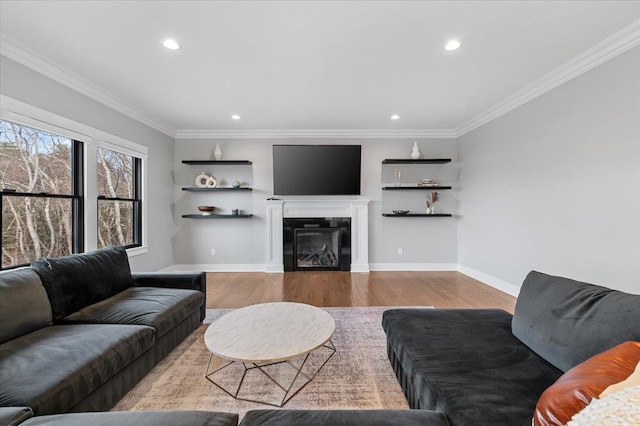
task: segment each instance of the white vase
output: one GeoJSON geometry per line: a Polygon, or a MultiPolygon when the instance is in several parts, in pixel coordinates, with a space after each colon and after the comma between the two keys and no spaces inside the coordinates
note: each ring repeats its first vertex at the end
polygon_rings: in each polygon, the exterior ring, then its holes
{"type": "Polygon", "coordinates": [[[419,148],[416,141],[413,146],[411,156],[411,158],[415,160],[419,159],[421,155],[419,151],[419,148]]]}
{"type": "Polygon", "coordinates": [[[216,161],[220,161],[222,158],[222,150],[219,144],[216,144],[214,152],[214,157],[216,161]]]}
{"type": "Polygon", "coordinates": [[[196,176],[195,183],[198,188],[204,188],[207,186],[207,182],[210,176],[204,172],[196,176]]]}

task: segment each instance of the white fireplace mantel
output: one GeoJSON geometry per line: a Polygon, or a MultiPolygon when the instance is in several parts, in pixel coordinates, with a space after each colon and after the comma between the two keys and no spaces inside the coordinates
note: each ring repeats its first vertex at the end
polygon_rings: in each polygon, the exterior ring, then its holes
{"type": "Polygon", "coordinates": [[[266,200],[267,242],[268,246],[266,272],[279,273],[284,272],[283,251],[283,218],[346,217],[351,218],[351,272],[369,272],[368,251],[368,206],[369,200],[360,199],[354,200],[324,200],[316,199],[312,200],[266,200]]]}

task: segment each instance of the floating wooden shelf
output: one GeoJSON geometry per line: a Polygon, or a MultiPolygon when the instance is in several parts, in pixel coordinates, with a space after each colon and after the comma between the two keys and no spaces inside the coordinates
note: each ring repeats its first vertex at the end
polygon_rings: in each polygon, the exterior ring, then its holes
{"type": "Polygon", "coordinates": [[[240,214],[236,215],[226,214],[211,214],[207,215],[201,214],[188,214],[186,215],[182,215],[183,218],[200,219],[232,219],[245,218],[249,218],[253,216],[252,214],[240,214]]]}
{"type": "Polygon", "coordinates": [[[252,191],[252,188],[248,187],[241,187],[237,188],[229,187],[217,187],[211,188],[189,187],[183,187],[182,190],[184,191],[201,192],[224,191],[252,191]]]}
{"type": "Polygon", "coordinates": [[[252,163],[251,161],[243,160],[222,160],[218,161],[214,160],[183,160],[181,163],[191,165],[251,165],[252,163]]]}
{"type": "Polygon", "coordinates": [[[420,159],[416,160],[410,159],[386,159],[382,161],[382,164],[443,164],[451,162],[451,159],[420,159]]]}
{"type": "Polygon", "coordinates": [[[386,186],[381,188],[384,190],[438,190],[445,190],[452,189],[452,187],[450,186],[438,186],[434,187],[434,186],[430,187],[420,186],[403,186],[399,187],[393,186],[386,186]]]}
{"type": "Polygon", "coordinates": [[[402,214],[388,213],[383,213],[382,216],[387,217],[452,217],[452,214],[447,214],[439,213],[435,214],[417,213],[411,213],[400,215],[402,214]]]}

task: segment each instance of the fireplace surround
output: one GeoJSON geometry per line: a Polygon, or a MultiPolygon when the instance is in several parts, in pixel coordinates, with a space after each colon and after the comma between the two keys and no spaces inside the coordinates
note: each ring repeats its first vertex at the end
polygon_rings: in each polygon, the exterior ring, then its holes
{"type": "Polygon", "coordinates": [[[363,199],[323,199],[316,198],[312,199],[266,200],[267,254],[266,272],[280,273],[285,271],[284,264],[284,246],[283,242],[284,226],[284,219],[319,218],[349,218],[351,223],[350,242],[350,266],[347,270],[351,272],[369,272],[368,248],[368,206],[369,200],[363,199]]]}

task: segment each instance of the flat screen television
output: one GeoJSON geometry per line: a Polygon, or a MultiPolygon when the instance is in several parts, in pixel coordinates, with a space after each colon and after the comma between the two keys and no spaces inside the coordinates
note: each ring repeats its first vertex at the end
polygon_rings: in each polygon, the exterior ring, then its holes
{"type": "Polygon", "coordinates": [[[282,196],[287,195],[360,195],[361,187],[361,145],[273,145],[273,165],[274,195],[282,196]]]}

